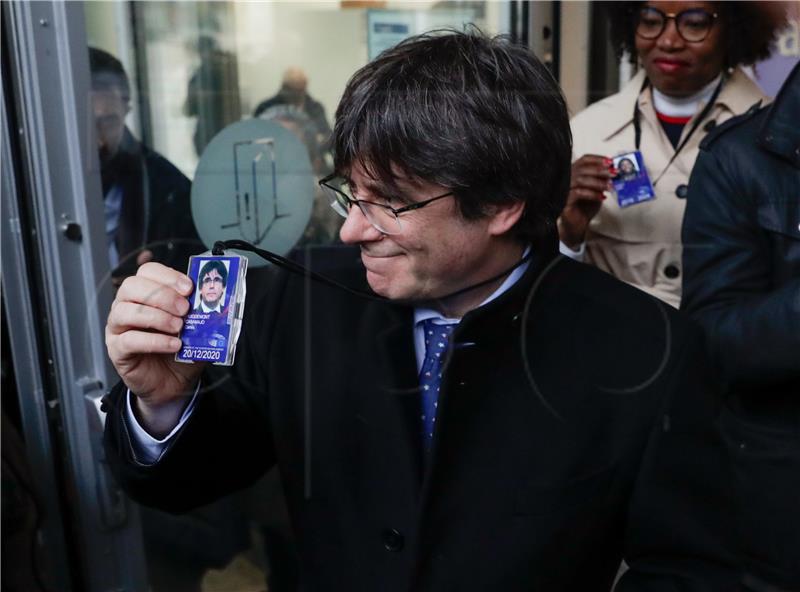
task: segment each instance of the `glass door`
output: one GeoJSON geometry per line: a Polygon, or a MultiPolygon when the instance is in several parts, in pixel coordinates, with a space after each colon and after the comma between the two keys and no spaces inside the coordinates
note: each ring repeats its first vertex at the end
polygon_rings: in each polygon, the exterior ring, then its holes
{"type": "Polygon", "coordinates": [[[108,471],[101,443],[104,415],[99,401],[117,379],[106,357],[103,332],[110,304],[120,283],[146,261],[157,261],[184,270],[188,256],[206,250],[216,239],[241,238],[292,257],[303,257],[317,249],[337,249],[339,220],[318,192],[316,181],[332,169],[328,139],[336,105],[350,75],[380,51],[411,35],[436,28],[476,25],[488,33],[508,32],[511,12],[509,2],[43,2],[3,2],[4,44],[3,157],[14,175],[3,175],[3,294],[27,455],[47,506],[44,543],[53,590],[97,591],[128,590],[228,592],[298,590],[297,559],[277,473],[268,474],[252,488],[180,517],[135,505],[117,488],[108,471]]]}
{"type": "Polygon", "coordinates": [[[129,550],[140,545],[137,511],[112,483],[102,454],[102,417],[97,403],[114,379],[103,346],[103,319],[111,300],[111,287],[103,280],[110,266],[103,256],[102,210],[91,200],[100,192],[96,148],[92,141],[92,121],[85,102],[88,73],[82,5],[57,2],[15,2],[2,5],[5,49],[3,80],[4,167],[3,184],[3,282],[5,307],[25,444],[35,487],[43,500],[43,538],[45,563],[36,569],[48,572],[48,586],[54,590],[146,590],[143,559],[129,550]]]}

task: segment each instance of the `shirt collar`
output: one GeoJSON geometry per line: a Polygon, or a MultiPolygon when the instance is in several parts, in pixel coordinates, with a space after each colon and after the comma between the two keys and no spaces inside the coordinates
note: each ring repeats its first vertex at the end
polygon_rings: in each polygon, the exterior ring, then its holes
{"type": "Polygon", "coordinates": [[[221,312],[221,303],[218,303],[216,307],[212,309],[212,308],[207,307],[203,301],[201,299],[200,304],[200,306],[203,313],[221,312]]]}
{"type": "Polygon", "coordinates": [[[634,105],[638,99],[642,107],[642,99],[649,100],[649,89],[644,94],[640,92],[644,82],[645,76],[644,70],[640,68],[636,75],[623,87],[617,95],[613,95],[603,101],[613,101],[614,108],[608,110],[598,129],[600,137],[605,141],[618,133],[628,125],[632,123],[634,105]]]}
{"type": "Polygon", "coordinates": [[[721,80],[722,76],[721,73],[713,80],[698,92],[690,96],[677,98],[666,95],[654,88],[652,91],[653,104],[656,112],[672,117],[691,117],[698,113],[701,108],[701,103],[703,105],[709,101],[721,80]]]}
{"type": "Polygon", "coordinates": [[[720,93],[717,99],[717,104],[723,106],[730,112],[737,115],[745,113],[753,104],[761,100],[767,102],[768,98],[754,81],[740,67],[736,67],[729,76],[720,93]]]}
{"type": "MultiPolygon", "coordinates": [[[[653,103],[651,86],[641,92],[645,77],[645,70],[641,67],[636,75],[626,84],[618,94],[603,100],[614,99],[614,104],[620,106],[609,111],[604,122],[599,129],[599,135],[605,142],[632,123],[634,106],[637,100],[641,110],[653,103]]],[[[736,67],[729,76],[716,100],[716,105],[725,109],[733,114],[740,114],[746,112],[749,107],[758,101],[767,98],[756,84],[740,67],[736,67]]]]}
{"type": "MultiPolygon", "coordinates": [[[[499,287],[478,306],[481,307],[494,300],[511,288],[524,274],[530,264],[530,259],[527,259],[521,264],[514,268],[499,287]]],[[[418,326],[422,322],[430,319],[434,320],[437,324],[456,324],[460,322],[460,318],[449,318],[444,316],[439,312],[431,308],[425,307],[414,307],[414,327],[418,326]]],[[[528,257],[531,249],[528,245],[523,254],[523,258],[528,257]]]]}

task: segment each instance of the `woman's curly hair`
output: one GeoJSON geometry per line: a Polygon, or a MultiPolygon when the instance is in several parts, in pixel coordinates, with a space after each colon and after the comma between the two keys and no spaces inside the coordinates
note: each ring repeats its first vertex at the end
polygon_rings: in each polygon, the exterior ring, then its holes
{"type": "MultiPolygon", "coordinates": [[[[787,23],[784,11],[774,9],[776,4],[769,9],[757,1],[726,1],[716,3],[719,7],[719,21],[725,28],[725,42],[727,46],[725,65],[729,68],[742,64],[747,65],[768,57],[779,30],[787,23]]],[[[632,63],[637,63],[637,54],[635,43],[635,17],[638,9],[644,2],[616,1],[603,4],[610,22],[610,38],[619,59],[627,51],[632,63]]]]}

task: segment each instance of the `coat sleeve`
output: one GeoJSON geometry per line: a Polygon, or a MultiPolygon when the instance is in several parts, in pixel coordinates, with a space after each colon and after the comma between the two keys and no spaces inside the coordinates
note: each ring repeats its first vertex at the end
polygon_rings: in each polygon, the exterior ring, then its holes
{"type": "Polygon", "coordinates": [[[251,484],[275,463],[275,456],[270,419],[267,378],[273,330],[285,279],[276,276],[263,297],[246,302],[245,323],[233,367],[212,367],[203,374],[202,385],[195,407],[187,421],[172,438],[155,464],[145,465],[136,460],[125,415],[126,386],[120,382],[111,392],[106,403],[107,414],[104,443],[111,470],[119,484],[133,499],[145,505],[171,512],[183,512],[208,503],[251,484]]]}
{"type": "Polygon", "coordinates": [[[707,150],[701,151],[692,173],[683,230],[684,258],[684,289],[682,306],[702,324],[707,334],[711,353],[726,382],[731,386],[742,387],[762,385],[770,381],[778,383],[797,376],[800,331],[790,329],[800,327],[800,277],[774,289],[771,284],[772,253],[768,234],[758,224],[756,193],[765,186],[743,176],[742,171],[752,171],[755,164],[740,162],[739,154],[724,154],[721,159],[717,150],[725,147],[720,141],[707,150]]]}
{"type": "Polygon", "coordinates": [[[629,503],[625,539],[625,560],[629,567],[615,587],[615,592],[637,592],[643,590],[655,592],[706,592],[710,590],[736,590],[738,571],[735,543],[737,538],[732,517],[736,515],[735,502],[731,494],[734,482],[729,448],[717,421],[722,408],[719,388],[706,360],[705,344],[699,327],[694,325],[680,338],[681,344],[673,349],[674,362],[664,381],[662,404],[654,419],[629,503]]]}

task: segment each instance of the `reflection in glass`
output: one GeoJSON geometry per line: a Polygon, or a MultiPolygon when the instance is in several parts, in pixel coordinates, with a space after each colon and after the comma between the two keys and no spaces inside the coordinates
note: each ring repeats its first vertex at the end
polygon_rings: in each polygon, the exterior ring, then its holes
{"type": "MultiPolygon", "coordinates": [[[[89,42],[109,53],[119,66],[111,76],[93,77],[93,97],[98,105],[97,134],[101,141],[103,195],[109,240],[107,248],[120,277],[135,272],[138,263],[149,257],[185,271],[187,258],[206,249],[197,242],[190,202],[191,179],[195,178],[197,164],[213,136],[249,115],[277,123],[301,141],[317,180],[334,172],[327,142],[334,112],[348,78],[369,59],[370,51],[394,40],[379,32],[399,30],[383,23],[402,22],[407,35],[442,26],[461,28],[470,21],[487,31],[498,32],[508,10],[508,2],[434,2],[421,9],[419,3],[390,1],[375,3],[317,2],[89,2],[84,5],[89,42]],[[377,23],[378,37],[368,30],[369,22],[377,23]]],[[[260,482],[239,494],[178,517],[145,507],[142,512],[144,549],[130,551],[146,555],[150,586],[155,591],[294,592],[300,588],[297,553],[277,471],[272,469],[260,482]]],[[[341,221],[315,183],[311,220],[296,247],[326,246],[337,241],[341,221]]],[[[228,150],[197,187],[235,187],[237,172],[228,150]]],[[[289,152],[277,142],[273,154],[253,155],[240,188],[252,187],[252,166],[258,173],[289,152]]],[[[250,196],[253,207],[261,197],[276,196],[271,179],[250,196]]],[[[233,199],[227,217],[218,216],[217,225],[228,224],[236,213],[233,199]]],[[[290,209],[293,192],[283,192],[278,205],[290,209]]],[[[220,192],[219,200],[230,198],[228,192],[220,192]]]]}
{"type": "Polygon", "coordinates": [[[192,221],[189,206],[191,184],[187,178],[168,160],[136,139],[125,124],[125,119],[131,108],[129,79],[120,61],[109,53],[96,48],[89,48],[92,87],[90,101],[96,129],[100,164],[108,255],[114,281],[118,283],[127,276],[135,274],[139,265],[149,261],[156,261],[177,269],[185,269],[189,256],[201,246],[192,221]]]}
{"type": "Polygon", "coordinates": [[[209,35],[202,35],[197,42],[200,64],[190,78],[183,110],[184,114],[197,119],[193,140],[196,153],[200,157],[204,148],[215,134],[229,124],[239,120],[241,115],[237,60],[235,54],[221,49],[215,38],[209,35]]]}

